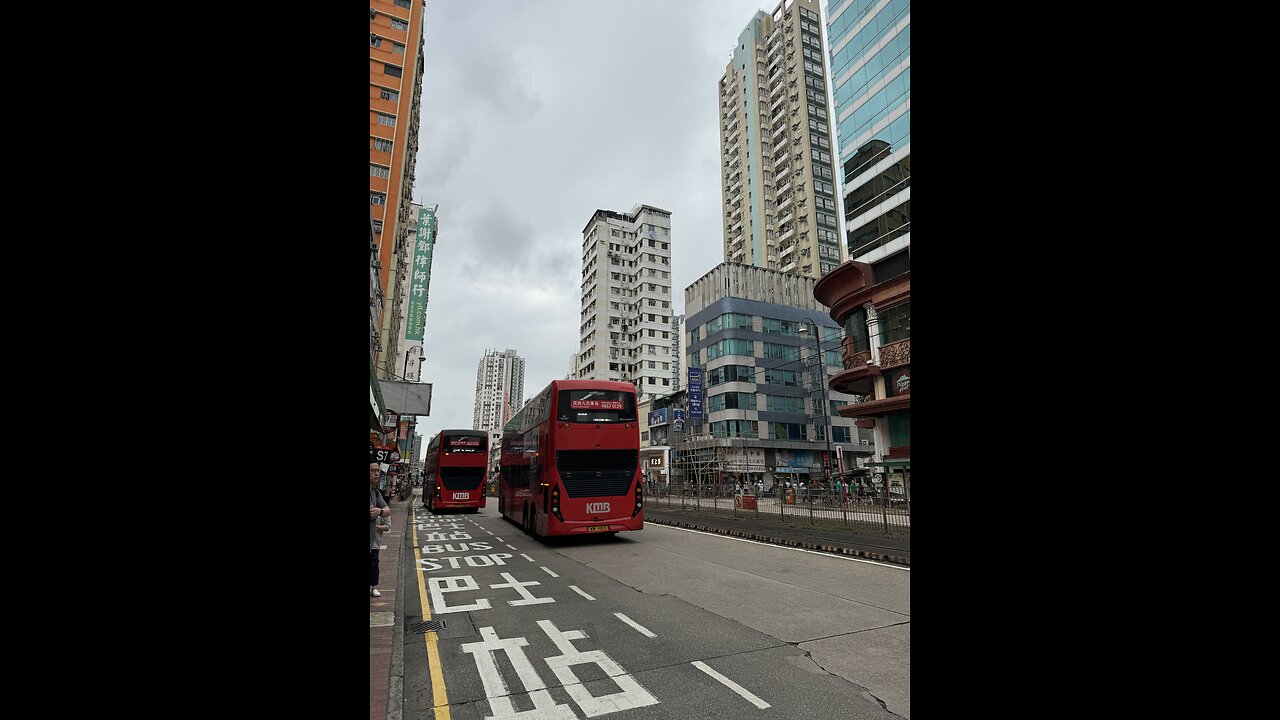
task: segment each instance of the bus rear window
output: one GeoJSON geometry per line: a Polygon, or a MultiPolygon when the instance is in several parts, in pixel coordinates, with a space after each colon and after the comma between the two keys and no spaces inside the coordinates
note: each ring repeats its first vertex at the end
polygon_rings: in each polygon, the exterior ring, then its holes
{"type": "Polygon", "coordinates": [[[634,394],[621,391],[587,390],[561,390],[559,396],[557,420],[578,423],[619,423],[636,421],[635,399],[634,394]]]}

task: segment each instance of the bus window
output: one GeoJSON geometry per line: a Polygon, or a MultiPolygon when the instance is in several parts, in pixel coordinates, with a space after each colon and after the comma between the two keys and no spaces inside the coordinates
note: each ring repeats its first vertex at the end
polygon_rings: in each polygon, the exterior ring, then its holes
{"type": "Polygon", "coordinates": [[[637,421],[634,393],[606,390],[561,390],[559,399],[557,419],[562,422],[589,423],[620,423],[637,421]]]}

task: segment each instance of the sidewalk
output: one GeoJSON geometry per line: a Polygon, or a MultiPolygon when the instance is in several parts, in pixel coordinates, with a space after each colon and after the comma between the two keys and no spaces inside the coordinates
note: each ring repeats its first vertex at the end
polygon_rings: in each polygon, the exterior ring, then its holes
{"type": "Polygon", "coordinates": [[[411,500],[397,500],[390,501],[392,529],[384,534],[379,559],[380,598],[369,597],[370,619],[370,720],[398,720],[402,714],[403,676],[403,603],[401,599],[402,579],[401,569],[405,544],[404,537],[408,531],[411,500]]]}
{"type": "Polygon", "coordinates": [[[645,507],[645,521],[782,545],[853,556],[906,566],[910,566],[910,539],[832,529],[817,529],[805,526],[803,520],[781,522],[776,515],[762,515],[758,518],[746,514],[737,517],[685,510],[659,509],[650,505],[645,507]]]}

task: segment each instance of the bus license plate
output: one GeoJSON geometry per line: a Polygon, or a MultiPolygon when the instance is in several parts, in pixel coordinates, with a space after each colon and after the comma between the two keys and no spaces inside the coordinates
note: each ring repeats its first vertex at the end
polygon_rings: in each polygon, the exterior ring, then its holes
{"type": "Polygon", "coordinates": [[[465,500],[469,499],[469,493],[461,492],[454,492],[453,495],[453,499],[458,500],[465,500]]]}
{"type": "Polygon", "coordinates": [[[605,525],[606,526],[589,526],[585,529],[589,532],[607,531],[609,526],[605,525]]]}

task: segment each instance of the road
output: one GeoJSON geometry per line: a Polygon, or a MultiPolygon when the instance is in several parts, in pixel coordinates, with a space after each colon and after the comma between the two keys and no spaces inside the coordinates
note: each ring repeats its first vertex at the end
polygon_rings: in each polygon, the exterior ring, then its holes
{"type": "Polygon", "coordinates": [[[478,514],[432,516],[419,507],[404,565],[404,720],[511,718],[551,720],[613,715],[619,720],[734,718],[813,720],[909,717],[910,569],[647,524],[643,531],[603,537],[534,540],[498,516],[492,503],[478,514]],[[443,630],[424,633],[413,626],[425,617],[422,596],[431,620],[444,622],[443,630]]]}

